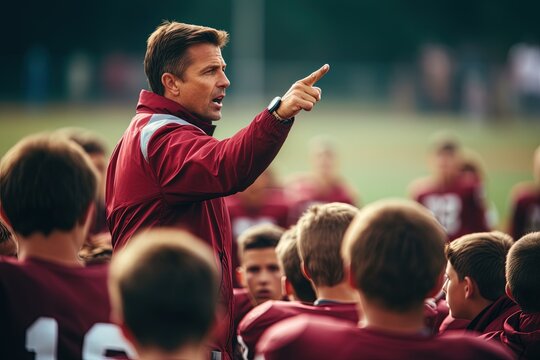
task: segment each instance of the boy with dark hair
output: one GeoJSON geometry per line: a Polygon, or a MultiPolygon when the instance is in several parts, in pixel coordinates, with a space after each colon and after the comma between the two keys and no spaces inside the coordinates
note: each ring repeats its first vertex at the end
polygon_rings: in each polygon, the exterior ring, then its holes
{"type": "Polygon", "coordinates": [[[313,305],[295,302],[271,301],[257,307],[245,316],[239,327],[239,341],[243,346],[244,359],[252,359],[255,353],[255,347],[263,332],[272,325],[284,319],[301,314],[323,315],[341,319],[354,323],[358,323],[357,300],[357,295],[347,282],[343,269],[343,262],[340,252],[343,236],[358,210],[352,205],[341,203],[331,203],[322,205],[314,205],[307,210],[298,222],[297,229],[302,271],[312,284],[317,296],[313,305]]]}
{"type": "Polygon", "coordinates": [[[88,157],[79,146],[66,139],[46,134],[41,134],[27,137],[20,141],[5,155],[0,163],[0,200],[2,213],[11,226],[19,244],[19,262],[4,258],[0,260],[0,359],[52,358],[70,359],[85,358],[101,358],[112,352],[125,351],[132,353],[131,349],[123,339],[117,326],[109,323],[110,307],[107,288],[107,266],[101,265],[86,268],[77,255],[86,237],[92,215],[97,183],[96,175],[88,157]]]}
{"type": "Polygon", "coordinates": [[[205,344],[216,321],[216,306],[218,299],[219,277],[212,251],[207,245],[187,232],[170,229],[159,229],[140,233],[112,259],[109,281],[113,318],[121,327],[125,336],[133,345],[141,359],[187,359],[200,360],[213,359],[205,344]]]}
{"type": "Polygon", "coordinates": [[[250,228],[240,235],[238,240],[239,244],[238,255],[239,253],[240,266],[237,270],[237,274],[241,283],[247,290],[253,305],[258,305],[266,301],[281,299],[283,296],[281,292],[281,273],[275,250],[284,231],[284,229],[276,225],[270,224],[261,224],[250,228]]]}
{"type": "Polygon", "coordinates": [[[444,279],[444,245],[446,238],[444,230],[430,212],[418,204],[408,201],[381,201],[365,207],[353,221],[344,238],[342,251],[351,284],[358,290],[363,318],[360,328],[349,323],[328,318],[313,318],[301,316],[278,323],[264,334],[257,347],[258,352],[267,360],[292,358],[299,359],[432,359],[510,359],[503,349],[478,339],[461,335],[451,336],[432,336],[424,330],[424,302],[426,298],[435,296],[441,289],[444,279]]]}
{"type": "Polygon", "coordinates": [[[447,266],[446,271],[447,280],[444,287],[451,317],[457,319],[464,319],[471,322],[465,325],[467,330],[482,333],[501,330],[507,317],[518,310],[517,305],[505,295],[505,287],[506,281],[504,272],[507,254],[513,243],[513,239],[508,235],[497,231],[493,232],[469,234],[455,240],[446,247],[447,266]]]}
{"type": "MultiPolygon", "coordinates": [[[[284,229],[276,225],[270,224],[261,224],[252,227],[243,232],[238,239],[238,258],[241,264],[236,270],[238,282],[245,287],[241,289],[234,289],[233,293],[234,299],[234,333],[235,335],[239,324],[243,318],[252,308],[269,300],[275,300],[282,299],[283,295],[281,291],[281,278],[282,274],[279,266],[275,249],[278,244],[283,233],[284,229]]],[[[233,349],[236,349],[236,339],[233,339],[233,349]]]]}
{"type": "Polygon", "coordinates": [[[499,341],[513,352],[518,359],[540,359],[540,236],[540,232],[535,232],[524,236],[515,243],[509,251],[506,263],[506,291],[509,297],[513,298],[519,306],[520,310],[508,317],[505,322],[502,330],[484,335],[483,338],[499,341]]]}

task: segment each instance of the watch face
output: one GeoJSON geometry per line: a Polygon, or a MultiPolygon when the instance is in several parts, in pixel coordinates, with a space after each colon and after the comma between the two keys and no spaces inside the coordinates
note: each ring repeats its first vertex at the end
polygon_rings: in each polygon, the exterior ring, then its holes
{"type": "Polygon", "coordinates": [[[271,102],[268,107],[269,112],[273,112],[274,111],[279,107],[281,100],[282,99],[278,96],[279,97],[275,97],[271,102]]]}

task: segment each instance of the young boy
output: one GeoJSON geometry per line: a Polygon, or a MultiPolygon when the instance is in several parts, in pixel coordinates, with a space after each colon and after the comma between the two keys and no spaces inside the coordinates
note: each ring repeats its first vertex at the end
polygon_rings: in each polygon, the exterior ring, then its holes
{"type": "Polygon", "coordinates": [[[465,178],[461,172],[462,158],[462,152],[460,142],[452,136],[447,134],[440,134],[435,137],[432,147],[432,175],[414,181],[409,187],[410,197],[428,208],[443,226],[447,233],[450,241],[469,233],[487,231],[488,227],[485,214],[485,202],[481,185],[478,181],[465,178]]]}
{"type": "Polygon", "coordinates": [[[455,240],[447,246],[446,251],[447,264],[446,273],[447,279],[444,287],[451,317],[470,321],[464,329],[481,333],[502,330],[503,324],[507,317],[519,310],[517,305],[505,295],[505,286],[506,282],[504,272],[507,253],[513,244],[513,240],[510,236],[498,231],[493,232],[469,234],[455,240]]]}
{"type": "Polygon", "coordinates": [[[280,322],[266,332],[257,346],[258,352],[267,360],[292,358],[299,359],[451,359],[510,359],[503,349],[482,340],[461,335],[449,336],[433,336],[426,333],[424,325],[424,300],[437,294],[443,285],[445,259],[444,254],[445,232],[430,212],[417,203],[406,201],[383,201],[366,206],[353,221],[344,238],[342,250],[351,284],[358,290],[363,318],[361,327],[335,319],[300,316],[280,322]]]}
{"type": "Polygon", "coordinates": [[[358,210],[354,206],[341,203],[331,203],[311,206],[299,220],[297,225],[298,237],[298,244],[303,271],[310,280],[318,297],[313,305],[294,302],[272,301],[257,307],[245,316],[238,329],[239,341],[244,347],[245,358],[253,359],[256,344],[263,332],[270,326],[284,319],[301,314],[307,314],[324,315],[345,320],[354,324],[358,322],[357,301],[357,295],[349,285],[343,271],[343,262],[340,251],[343,236],[358,210]]]}
{"type": "Polygon", "coordinates": [[[509,252],[506,264],[506,277],[507,281],[506,290],[508,296],[514,299],[521,309],[507,318],[502,330],[484,335],[483,338],[499,341],[513,352],[518,359],[540,359],[540,353],[540,232],[535,232],[524,236],[513,245],[509,252]]]}
{"type": "Polygon", "coordinates": [[[125,336],[133,345],[141,360],[160,359],[190,359],[197,360],[218,359],[217,353],[211,353],[205,344],[216,321],[216,306],[218,299],[219,277],[212,251],[208,246],[187,232],[170,229],[158,229],[141,233],[132,240],[129,245],[116,254],[112,261],[109,282],[113,318],[120,324],[125,336]]]}
{"type": "Polygon", "coordinates": [[[19,262],[5,258],[0,259],[0,359],[54,359],[100,358],[116,355],[122,351],[134,353],[123,339],[117,326],[109,323],[110,307],[107,288],[108,267],[103,265],[85,267],[77,255],[86,238],[93,212],[93,204],[96,194],[96,175],[88,157],[79,146],[65,138],[42,134],[25,138],[18,143],[5,155],[0,163],[0,200],[3,217],[9,222],[19,245],[19,262]]]}

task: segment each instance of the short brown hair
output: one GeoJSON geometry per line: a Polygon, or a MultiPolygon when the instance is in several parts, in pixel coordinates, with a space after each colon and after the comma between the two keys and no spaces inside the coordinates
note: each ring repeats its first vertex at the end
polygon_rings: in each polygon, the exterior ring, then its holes
{"type": "Polygon", "coordinates": [[[187,51],[190,46],[201,43],[209,43],[223,48],[228,42],[228,33],[224,31],[208,27],[175,22],[166,21],[159,25],[156,29],[149,37],[147,41],[147,48],[144,63],[145,71],[151,90],[158,95],[164,95],[164,89],[161,78],[164,73],[171,73],[182,78],[184,70],[190,65],[190,61],[187,51]]]}
{"type": "Polygon", "coordinates": [[[460,281],[467,276],[473,279],[476,283],[483,298],[493,301],[504,294],[506,281],[505,276],[505,266],[507,254],[513,243],[513,239],[508,235],[498,231],[475,233],[463,236],[455,240],[448,244],[445,251],[447,259],[450,263],[457,274],[460,281]]]}
{"type": "Polygon", "coordinates": [[[438,278],[442,275],[446,261],[444,255],[445,231],[432,214],[420,204],[407,200],[381,200],[365,207],[354,220],[345,236],[343,246],[343,256],[350,269],[356,286],[367,299],[378,303],[385,308],[392,311],[403,312],[422,305],[425,298],[436,285],[438,278]]]}
{"type": "Polygon", "coordinates": [[[294,226],[284,232],[276,248],[277,257],[283,272],[292,286],[298,299],[304,302],[312,302],[316,300],[316,295],[310,282],[304,276],[301,269],[301,260],[298,252],[297,239],[297,231],[296,226],[294,226]]]}
{"type": "Polygon", "coordinates": [[[297,223],[298,229],[298,246],[300,255],[308,272],[315,286],[334,286],[343,281],[344,275],[343,261],[340,252],[343,236],[348,227],[359,210],[351,204],[337,203],[320,204],[311,206],[301,217],[297,223]]]}
{"type": "Polygon", "coordinates": [[[506,265],[506,279],[513,298],[524,312],[535,313],[540,312],[540,304],[538,299],[540,299],[540,232],[534,232],[526,235],[521,238],[513,245],[508,254],[506,265]]]}
{"type": "Polygon", "coordinates": [[[45,134],[38,134],[24,138],[8,151],[0,163],[0,198],[2,207],[15,233],[27,236],[35,232],[39,232],[47,236],[55,229],[67,231],[73,229],[77,222],[82,222],[91,203],[96,197],[97,177],[89,158],[78,145],[62,137],[45,134]]]}
{"type": "Polygon", "coordinates": [[[284,231],[284,229],[274,224],[266,223],[268,224],[261,224],[253,226],[244,231],[238,238],[238,256],[241,263],[243,255],[246,250],[255,249],[276,248],[284,231]]]}
{"type": "Polygon", "coordinates": [[[121,314],[123,322],[130,330],[139,344],[145,347],[155,347],[170,352],[178,349],[187,343],[200,343],[208,334],[215,319],[216,304],[218,300],[219,277],[213,253],[207,245],[187,232],[175,229],[154,229],[137,234],[125,248],[113,257],[110,268],[109,285],[113,309],[121,314]]]}

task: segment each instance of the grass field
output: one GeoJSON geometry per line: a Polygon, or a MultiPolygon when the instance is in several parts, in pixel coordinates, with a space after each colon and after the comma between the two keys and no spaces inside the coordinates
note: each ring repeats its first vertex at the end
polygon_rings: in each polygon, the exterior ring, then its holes
{"type": "MultiPolygon", "coordinates": [[[[281,179],[294,172],[308,170],[307,142],[314,136],[323,134],[333,138],[338,142],[341,167],[345,177],[358,191],[364,204],[385,197],[404,197],[410,180],[428,173],[426,150],[430,135],[441,129],[451,130],[459,135],[464,145],[475,149],[484,159],[487,176],[487,194],[498,210],[502,225],[508,213],[508,193],[513,184],[532,178],[531,171],[532,153],[540,143],[540,121],[527,121],[515,119],[508,121],[499,121],[489,125],[450,116],[424,116],[369,109],[358,105],[322,102],[314,112],[299,116],[284,147],[272,165],[281,179]]],[[[112,148],[128,124],[133,113],[133,107],[57,107],[46,107],[40,111],[9,107],[0,108],[0,155],[4,153],[24,135],[39,131],[50,130],[65,126],[79,126],[100,132],[112,148]]],[[[247,124],[262,107],[227,103],[215,134],[216,138],[226,138],[247,124]]]]}

